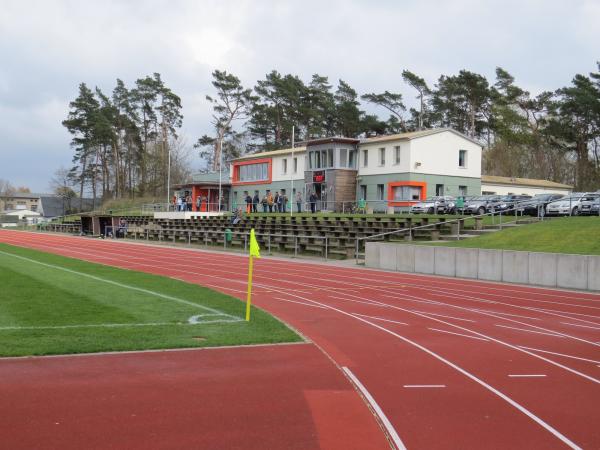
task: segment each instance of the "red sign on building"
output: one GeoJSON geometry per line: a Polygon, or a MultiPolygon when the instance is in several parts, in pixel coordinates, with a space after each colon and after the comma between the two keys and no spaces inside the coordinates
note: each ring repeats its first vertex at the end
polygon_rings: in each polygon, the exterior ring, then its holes
{"type": "Polygon", "coordinates": [[[313,182],[316,183],[321,183],[325,181],[325,172],[323,171],[314,171],[313,174],[313,182]]]}

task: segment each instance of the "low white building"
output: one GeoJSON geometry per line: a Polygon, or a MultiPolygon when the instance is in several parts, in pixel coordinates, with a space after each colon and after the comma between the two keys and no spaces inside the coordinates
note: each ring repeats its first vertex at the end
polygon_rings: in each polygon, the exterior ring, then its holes
{"type": "Polygon", "coordinates": [[[550,193],[562,194],[566,195],[572,192],[573,186],[568,185],[545,180],[534,179],[516,178],[497,176],[481,175],[481,186],[482,194],[508,195],[512,194],[521,195],[532,195],[550,193]]]}

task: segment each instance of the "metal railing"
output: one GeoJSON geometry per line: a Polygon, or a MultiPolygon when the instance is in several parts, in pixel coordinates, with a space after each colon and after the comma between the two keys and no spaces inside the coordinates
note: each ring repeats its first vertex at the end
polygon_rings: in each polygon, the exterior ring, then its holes
{"type": "Polygon", "coordinates": [[[492,217],[492,226],[497,226],[493,217],[498,216],[499,220],[497,225],[500,229],[504,226],[517,222],[518,212],[515,207],[501,211],[490,211],[492,212],[477,215],[463,216],[457,219],[447,220],[414,227],[413,226],[369,236],[356,238],[355,251],[355,260],[356,264],[359,264],[360,249],[360,242],[381,238],[399,233],[408,234],[409,240],[412,240],[414,230],[420,230],[435,227],[440,227],[444,225],[456,223],[457,225],[457,240],[460,240],[460,233],[465,221],[470,220],[483,220],[484,217],[492,217]],[[510,213],[515,216],[516,220],[502,223],[502,215],[509,215],[506,213],[510,213]]]}

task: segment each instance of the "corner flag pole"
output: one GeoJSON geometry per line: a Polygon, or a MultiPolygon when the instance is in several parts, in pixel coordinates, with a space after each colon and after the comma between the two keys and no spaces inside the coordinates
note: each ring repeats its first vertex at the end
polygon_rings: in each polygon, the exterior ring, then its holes
{"type": "Polygon", "coordinates": [[[252,287],[253,269],[253,261],[254,257],[260,258],[260,250],[255,234],[255,230],[252,228],[250,232],[249,260],[248,273],[248,283],[247,294],[246,311],[246,315],[245,320],[250,322],[251,300],[252,287]]]}

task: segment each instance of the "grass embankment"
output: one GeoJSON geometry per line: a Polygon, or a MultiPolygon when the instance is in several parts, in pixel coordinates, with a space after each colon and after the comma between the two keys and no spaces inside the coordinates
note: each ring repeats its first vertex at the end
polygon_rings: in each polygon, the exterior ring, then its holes
{"type": "Polygon", "coordinates": [[[281,322],[261,310],[253,308],[251,322],[244,322],[245,304],[239,300],[203,287],[160,276],[109,267],[46,253],[0,244],[0,356],[13,356],[194,347],[205,347],[301,341],[300,337],[281,322]],[[195,316],[201,316],[191,320],[201,322],[193,325],[188,321],[195,316]]]}
{"type": "Polygon", "coordinates": [[[578,254],[600,255],[600,217],[570,217],[568,218],[559,218],[513,228],[506,229],[489,234],[454,242],[444,243],[444,246],[510,250],[578,254]]]}

